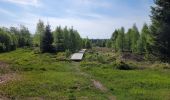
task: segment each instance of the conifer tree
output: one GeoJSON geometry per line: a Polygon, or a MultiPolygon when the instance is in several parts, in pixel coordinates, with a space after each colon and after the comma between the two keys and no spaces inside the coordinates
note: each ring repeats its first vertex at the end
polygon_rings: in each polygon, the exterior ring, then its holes
{"type": "Polygon", "coordinates": [[[157,57],[159,57],[162,61],[169,62],[170,62],[170,0],[155,0],[155,2],[156,6],[152,7],[152,13],[151,17],[152,21],[152,25],[151,30],[152,30],[152,34],[154,37],[154,43],[152,51],[153,51],[152,53],[157,57]]]}
{"type": "Polygon", "coordinates": [[[41,33],[41,46],[40,48],[41,52],[44,52],[42,53],[47,52],[52,52],[53,50],[52,44],[53,42],[53,37],[51,32],[50,25],[47,25],[45,29],[45,32],[43,33],[41,33]]]}

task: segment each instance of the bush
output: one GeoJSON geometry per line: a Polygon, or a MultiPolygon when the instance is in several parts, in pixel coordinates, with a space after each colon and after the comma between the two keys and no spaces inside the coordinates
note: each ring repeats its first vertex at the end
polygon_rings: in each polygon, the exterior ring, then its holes
{"type": "Polygon", "coordinates": [[[123,70],[131,70],[136,69],[136,67],[125,63],[126,62],[120,61],[116,61],[113,63],[113,67],[116,69],[123,70]]]}
{"type": "Polygon", "coordinates": [[[155,63],[150,67],[152,68],[156,69],[154,68],[159,69],[170,69],[170,64],[166,63],[164,63],[158,62],[160,63],[157,62],[155,63]]]}
{"type": "Polygon", "coordinates": [[[103,55],[98,55],[97,57],[97,61],[100,63],[106,63],[106,61],[103,55]]]}
{"type": "Polygon", "coordinates": [[[67,58],[70,57],[71,53],[71,51],[70,50],[66,50],[65,53],[67,58]]]}
{"type": "Polygon", "coordinates": [[[68,61],[70,59],[66,57],[66,52],[58,52],[56,56],[56,60],[61,61],[68,61]]]}
{"type": "Polygon", "coordinates": [[[41,53],[40,48],[36,47],[36,49],[35,47],[33,51],[34,53],[35,54],[40,54],[41,53]]]}
{"type": "Polygon", "coordinates": [[[5,50],[5,45],[1,43],[0,44],[0,52],[4,52],[5,50]]]}
{"type": "Polygon", "coordinates": [[[88,61],[96,61],[96,54],[86,54],[85,56],[85,60],[88,61]]]}

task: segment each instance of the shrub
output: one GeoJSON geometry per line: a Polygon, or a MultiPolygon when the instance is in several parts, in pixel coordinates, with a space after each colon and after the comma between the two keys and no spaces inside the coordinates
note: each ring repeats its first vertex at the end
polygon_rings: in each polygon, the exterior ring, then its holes
{"type": "Polygon", "coordinates": [[[34,53],[35,54],[40,54],[41,52],[39,48],[37,46],[36,49],[35,47],[33,51],[34,53]]]}
{"type": "Polygon", "coordinates": [[[156,69],[154,68],[159,69],[170,69],[170,64],[166,63],[162,63],[158,62],[160,63],[157,62],[155,63],[150,67],[152,68],[156,69]]]}
{"type": "Polygon", "coordinates": [[[71,55],[71,51],[70,50],[66,50],[65,53],[67,58],[71,55]]]}
{"type": "Polygon", "coordinates": [[[96,61],[96,55],[94,54],[86,54],[85,56],[85,60],[88,61],[96,61]]]}
{"type": "Polygon", "coordinates": [[[97,61],[100,63],[106,63],[106,58],[102,55],[98,55],[97,57],[97,61]]]}
{"type": "Polygon", "coordinates": [[[0,52],[4,52],[5,50],[5,45],[1,43],[0,44],[0,52]]]}
{"type": "Polygon", "coordinates": [[[66,57],[66,52],[58,52],[56,56],[56,60],[61,61],[68,61],[70,59],[66,57]]]}
{"type": "Polygon", "coordinates": [[[120,61],[116,61],[113,63],[113,67],[116,69],[123,70],[131,70],[136,69],[136,67],[125,63],[126,62],[120,61]]]}

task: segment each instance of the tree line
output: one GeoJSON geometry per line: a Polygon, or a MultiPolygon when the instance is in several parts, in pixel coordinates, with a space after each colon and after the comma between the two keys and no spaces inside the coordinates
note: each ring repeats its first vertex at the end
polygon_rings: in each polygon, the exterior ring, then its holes
{"type": "Polygon", "coordinates": [[[73,27],[69,28],[68,29],[66,25],[64,28],[61,28],[61,26],[57,26],[55,30],[56,31],[51,32],[49,24],[45,27],[43,22],[40,19],[39,22],[38,21],[36,32],[33,39],[33,43],[35,47],[40,47],[40,51],[43,52],[62,52],[67,51],[74,52],[81,49],[82,48],[92,48],[90,40],[88,38],[84,39],[82,39],[77,30],[74,30],[73,27]]]}
{"type": "Polygon", "coordinates": [[[40,19],[38,23],[37,22],[36,32],[33,36],[25,26],[21,25],[20,28],[12,27],[8,28],[2,27],[0,29],[0,52],[5,52],[9,51],[14,50],[17,48],[24,47],[35,47],[39,48],[40,52],[44,53],[45,52],[52,52],[69,51],[74,52],[82,48],[87,48],[89,49],[93,47],[91,46],[98,46],[102,47],[106,46],[112,48],[114,48],[116,52],[129,52],[141,54],[146,55],[146,57],[150,57],[150,55],[152,55],[158,58],[162,61],[166,62],[170,62],[170,1],[168,0],[155,0],[155,6],[151,7],[151,13],[150,17],[152,22],[151,25],[144,24],[143,27],[141,31],[139,31],[135,24],[134,24],[126,33],[124,28],[116,29],[109,40],[89,40],[88,38],[84,39],[81,38],[77,30],[74,30],[72,26],[72,28],[61,28],[60,26],[56,27],[55,31],[51,31],[50,26],[49,24],[45,25],[44,24],[40,19]]]}
{"type": "Polygon", "coordinates": [[[144,24],[141,32],[139,32],[139,31],[135,24],[134,24],[132,28],[128,29],[127,33],[123,27],[119,29],[116,29],[113,33],[110,40],[107,41],[106,45],[107,47],[111,47],[115,49],[116,53],[117,51],[122,52],[129,52],[142,54],[145,53],[149,53],[150,46],[152,45],[153,41],[153,37],[152,37],[150,29],[147,24],[144,24]]]}
{"type": "Polygon", "coordinates": [[[4,27],[0,28],[0,52],[3,52],[15,50],[17,48],[27,46],[31,46],[32,44],[32,40],[31,35],[29,31],[25,26],[21,25],[19,29],[14,27],[10,27],[9,29],[4,27]]]}
{"type": "Polygon", "coordinates": [[[82,45],[82,39],[77,31],[73,29],[73,27],[69,29],[67,27],[63,28],[59,27],[61,26],[56,27],[55,31],[51,32],[50,27],[49,25],[45,26],[43,22],[40,19],[37,25],[37,29],[33,40],[34,46],[40,47],[41,52],[50,52],[57,51],[59,52],[68,50],[73,52],[77,50],[81,49],[82,45]]]}
{"type": "Polygon", "coordinates": [[[170,1],[168,0],[156,0],[154,1],[156,5],[156,6],[151,7],[151,21],[152,21],[151,25],[144,24],[142,29],[140,33],[138,30],[138,29],[135,24],[134,24],[132,28],[129,29],[127,33],[125,33],[125,31],[123,27],[114,31],[111,37],[112,38],[108,40],[106,44],[107,47],[110,47],[115,49],[115,51],[123,52],[127,51],[128,52],[137,53],[146,55],[146,57],[150,57],[148,56],[152,55],[158,58],[162,61],[166,62],[170,62],[170,1]]]}
{"type": "Polygon", "coordinates": [[[62,26],[57,26],[55,30],[53,31],[52,32],[49,24],[46,25],[45,26],[43,21],[39,20],[38,24],[37,22],[36,30],[35,34],[31,34],[28,29],[25,26],[21,25],[20,28],[14,27],[6,28],[4,27],[0,28],[0,52],[6,52],[14,50],[17,48],[29,47],[33,48],[37,48],[40,50],[38,51],[43,53],[48,52],[63,52],[65,51],[76,52],[76,51],[81,49],[82,48],[88,48],[88,49],[92,48],[91,42],[88,38],[84,39],[82,39],[77,30],[73,29],[73,27],[69,28],[67,28],[67,26],[63,28],[60,27],[62,26]]]}

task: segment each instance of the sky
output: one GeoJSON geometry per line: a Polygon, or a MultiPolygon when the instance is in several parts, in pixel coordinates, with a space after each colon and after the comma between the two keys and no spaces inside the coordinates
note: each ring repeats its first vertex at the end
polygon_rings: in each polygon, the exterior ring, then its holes
{"type": "Polygon", "coordinates": [[[69,27],[73,27],[80,33],[81,37],[86,38],[86,37],[94,39],[105,39],[110,38],[114,30],[118,28],[125,27],[126,32],[127,31],[129,27],[130,29],[135,22],[140,31],[144,23],[150,24],[151,23],[149,15],[150,15],[150,6],[154,6],[153,0],[0,0],[0,26],[10,27],[11,26],[15,27],[19,27],[20,24],[25,25],[29,29],[32,34],[34,34],[36,29],[36,25],[39,19],[43,20],[45,24],[49,23],[51,26],[51,30],[55,30],[56,26],[69,27]]]}

